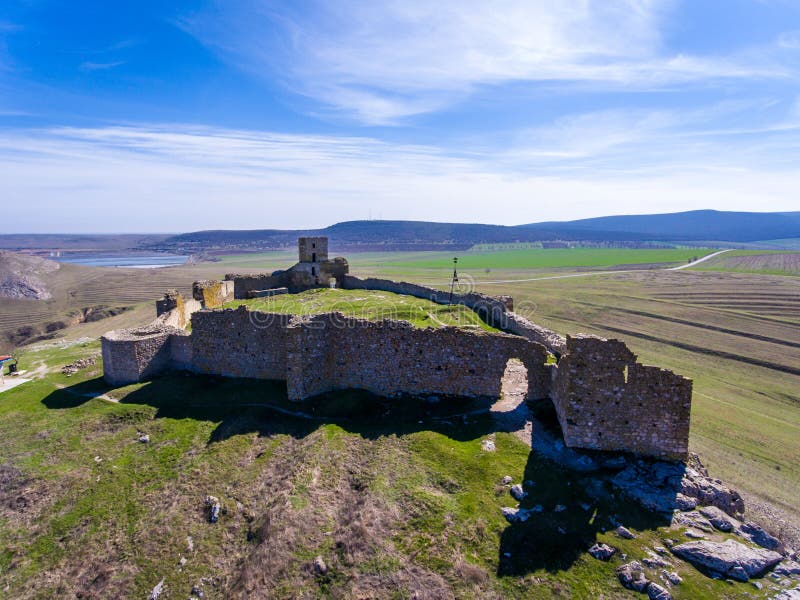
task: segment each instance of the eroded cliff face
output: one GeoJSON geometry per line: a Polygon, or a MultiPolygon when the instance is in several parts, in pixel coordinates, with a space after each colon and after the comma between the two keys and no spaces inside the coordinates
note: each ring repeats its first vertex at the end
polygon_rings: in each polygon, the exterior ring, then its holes
{"type": "Polygon", "coordinates": [[[0,250],[0,297],[16,299],[46,300],[51,299],[52,295],[46,283],[46,276],[54,271],[58,270],[60,266],[57,262],[37,257],[0,250]]]}

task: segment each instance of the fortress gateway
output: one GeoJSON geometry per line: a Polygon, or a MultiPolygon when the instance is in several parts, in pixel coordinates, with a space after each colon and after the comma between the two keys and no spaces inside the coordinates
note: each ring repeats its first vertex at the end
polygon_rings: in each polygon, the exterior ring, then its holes
{"type": "Polygon", "coordinates": [[[173,369],[209,375],[286,381],[289,400],[302,400],[333,390],[360,389],[386,396],[431,395],[495,398],[501,394],[501,382],[509,359],[520,359],[528,372],[528,402],[553,402],[567,447],[621,451],[667,459],[683,459],[687,456],[692,385],[689,379],[657,367],[642,365],[622,341],[586,335],[562,337],[513,313],[513,299],[473,293],[454,295],[451,301],[474,311],[486,322],[504,333],[495,333],[454,327],[419,329],[404,321],[369,321],[332,313],[309,316],[277,314],[251,310],[244,306],[229,310],[220,307],[232,300],[301,292],[313,288],[335,286],[346,289],[378,290],[420,297],[442,305],[450,302],[450,293],[410,283],[352,277],[345,258],[329,259],[327,237],[299,238],[299,262],[288,270],[256,275],[228,274],[223,281],[197,281],[190,299],[172,290],[157,302],[157,319],[146,327],[107,332],[101,339],[105,378],[111,385],[127,385],[173,369]],[[547,364],[550,356],[556,356],[557,364],[547,364]]]}

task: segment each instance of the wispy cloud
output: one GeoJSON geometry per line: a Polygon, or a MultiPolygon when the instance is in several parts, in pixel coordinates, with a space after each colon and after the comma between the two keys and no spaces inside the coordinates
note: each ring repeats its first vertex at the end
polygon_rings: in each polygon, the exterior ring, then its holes
{"type": "Polygon", "coordinates": [[[458,152],[429,146],[394,144],[369,138],[280,134],[182,126],[73,128],[0,132],[0,176],[6,201],[27,207],[6,216],[3,225],[5,231],[186,230],[205,228],[309,227],[379,214],[386,218],[498,222],[506,224],[617,213],[670,211],[697,208],[789,210],[795,207],[800,187],[794,168],[800,155],[797,132],[782,132],[772,137],[721,143],[709,135],[673,143],[674,114],[637,115],[629,121],[621,115],[594,116],[599,124],[586,133],[599,141],[593,146],[577,146],[573,131],[592,122],[587,116],[542,130],[529,146],[520,145],[511,152],[458,152]],[[625,135],[632,122],[642,124],[635,136],[625,135]]]}
{"type": "Polygon", "coordinates": [[[420,0],[389,0],[377,3],[354,0],[332,3],[317,1],[303,4],[303,9],[277,8],[259,0],[220,1],[214,11],[196,14],[181,21],[181,26],[236,65],[268,78],[283,77],[291,88],[367,124],[388,124],[408,116],[434,111],[457,103],[479,88],[513,82],[577,82],[610,85],[620,88],[653,87],[712,79],[787,76],[787,68],[757,56],[727,57],[703,57],[671,52],[663,45],[662,30],[676,4],[675,0],[586,0],[579,2],[540,0],[533,2],[466,0],[444,0],[433,3],[420,0]]]}
{"type": "Polygon", "coordinates": [[[87,61],[80,64],[79,69],[83,71],[91,72],[92,71],[100,71],[113,69],[126,63],[123,61],[95,62],[87,61]]]}

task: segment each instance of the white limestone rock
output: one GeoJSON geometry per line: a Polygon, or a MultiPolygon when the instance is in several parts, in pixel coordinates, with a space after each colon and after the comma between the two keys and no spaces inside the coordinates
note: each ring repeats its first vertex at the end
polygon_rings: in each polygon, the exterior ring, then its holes
{"type": "Polygon", "coordinates": [[[762,576],[782,560],[782,556],[776,552],[758,548],[749,547],[730,539],[723,542],[701,541],[690,542],[674,546],[671,550],[678,557],[701,569],[740,581],[746,581],[750,578],[762,576]]]}

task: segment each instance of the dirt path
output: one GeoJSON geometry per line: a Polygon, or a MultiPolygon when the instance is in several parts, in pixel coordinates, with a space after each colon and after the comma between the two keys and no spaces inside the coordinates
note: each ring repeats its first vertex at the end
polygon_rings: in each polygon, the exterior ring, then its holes
{"type": "Polygon", "coordinates": [[[665,270],[675,271],[693,267],[698,264],[722,254],[730,251],[730,249],[726,249],[710,254],[690,263],[670,268],[665,270]]]}
{"type": "Polygon", "coordinates": [[[502,392],[501,397],[492,407],[490,412],[497,426],[497,431],[502,431],[512,433],[527,445],[531,446],[532,425],[528,408],[525,404],[525,399],[527,392],[527,371],[521,362],[517,360],[510,360],[502,381],[502,392]]]}

